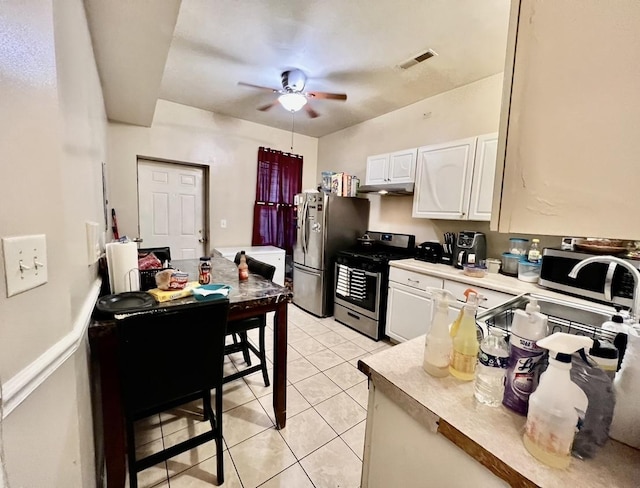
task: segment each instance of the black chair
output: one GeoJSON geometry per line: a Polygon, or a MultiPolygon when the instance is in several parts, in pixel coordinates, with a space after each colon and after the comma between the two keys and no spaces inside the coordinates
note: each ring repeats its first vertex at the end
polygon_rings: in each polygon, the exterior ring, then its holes
{"type": "MultiPolygon", "coordinates": [[[[233,343],[226,346],[225,351],[226,355],[242,351],[245,362],[249,367],[241,371],[225,376],[224,381],[226,383],[254,373],[258,371],[262,371],[264,383],[267,388],[270,384],[268,374],[265,347],[266,314],[263,315],[235,321],[229,321],[227,329],[227,334],[233,336],[233,343]],[[259,329],[259,344],[257,349],[248,339],[247,332],[252,329],[259,329]],[[260,364],[252,366],[251,360],[250,351],[254,353],[260,360],[260,364]]],[[[245,255],[249,271],[259,275],[268,280],[272,281],[276,267],[245,255]]],[[[240,263],[241,252],[237,252],[234,261],[236,265],[240,263]]]]}
{"type": "Polygon", "coordinates": [[[131,488],[137,488],[137,473],[154,465],[211,440],[215,440],[217,460],[217,484],[224,483],[222,428],[222,395],[224,350],[229,303],[227,298],[173,308],[168,307],[144,313],[134,314],[116,321],[117,326],[119,369],[126,428],[129,478],[131,488]],[[201,398],[203,403],[204,419],[210,421],[211,429],[199,435],[141,459],[136,459],[134,421],[177,407],[201,398]],[[211,405],[211,390],[215,390],[215,413],[211,405]]]}

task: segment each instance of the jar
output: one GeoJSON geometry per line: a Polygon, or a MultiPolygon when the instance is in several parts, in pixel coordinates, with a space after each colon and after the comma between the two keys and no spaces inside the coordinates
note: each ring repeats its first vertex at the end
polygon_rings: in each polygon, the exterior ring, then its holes
{"type": "Polygon", "coordinates": [[[502,263],[500,259],[493,258],[489,258],[485,261],[489,273],[497,273],[500,271],[501,265],[502,263]]]}
{"type": "Polygon", "coordinates": [[[506,275],[513,276],[518,276],[518,265],[521,260],[524,256],[517,254],[503,253],[502,258],[502,267],[501,272],[506,275]]]}
{"type": "Polygon", "coordinates": [[[211,284],[211,263],[209,257],[201,257],[198,268],[199,270],[199,275],[198,280],[201,285],[211,284]]]}
{"type": "Polygon", "coordinates": [[[518,279],[522,281],[536,283],[540,275],[541,264],[532,262],[525,260],[521,260],[518,264],[518,279]]]}
{"type": "Polygon", "coordinates": [[[524,238],[509,238],[509,249],[508,253],[518,255],[526,255],[528,250],[528,244],[529,240],[524,238]]]}

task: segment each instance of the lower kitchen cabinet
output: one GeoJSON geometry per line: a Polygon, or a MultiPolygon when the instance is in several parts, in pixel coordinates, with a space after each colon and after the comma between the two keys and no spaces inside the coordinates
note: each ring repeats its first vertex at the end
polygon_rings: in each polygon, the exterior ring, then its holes
{"type": "Polygon", "coordinates": [[[425,424],[417,421],[393,401],[371,381],[370,386],[366,426],[362,481],[361,488],[416,487],[432,486],[450,488],[476,486],[489,488],[494,487],[505,487],[510,486],[438,432],[438,416],[430,412],[423,413],[423,417],[432,417],[425,424]]]}
{"type": "Polygon", "coordinates": [[[441,279],[391,267],[389,280],[386,328],[385,332],[390,338],[399,342],[403,342],[426,333],[430,327],[432,318],[432,305],[431,294],[428,290],[429,287],[442,288],[443,279],[441,279]]]}

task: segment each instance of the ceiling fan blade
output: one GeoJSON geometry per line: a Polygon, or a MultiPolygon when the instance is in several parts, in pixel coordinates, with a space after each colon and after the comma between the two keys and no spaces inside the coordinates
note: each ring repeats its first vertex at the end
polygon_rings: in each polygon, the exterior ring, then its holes
{"type": "Polygon", "coordinates": [[[324,99],[339,100],[343,101],[347,100],[347,95],[345,94],[332,93],[313,91],[304,92],[306,95],[317,99],[324,99]]]}
{"type": "Polygon", "coordinates": [[[278,89],[272,88],[243,82],[238,82],[238,85],[245,86],[262,90],[268,91],[274,93],[278,93],[281,91],[278,89]]]}
{"type": "Polygon", "coordinates": [[[267,111],[279,103],[277,99],[276,101],[273,102],[259,107],[258,106],[257,110],[262,111],[267,111]]]}
{"type": "Polygon", "coordinates": [[[319,116],[319,115],[314,109],[309,106],[309,104],[305,104],[304,108],[310,118],[315,118],[319,116]]]}

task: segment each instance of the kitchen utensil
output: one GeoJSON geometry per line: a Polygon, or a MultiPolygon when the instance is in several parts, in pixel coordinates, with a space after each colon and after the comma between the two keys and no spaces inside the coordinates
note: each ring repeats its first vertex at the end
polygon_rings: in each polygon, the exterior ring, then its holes
{"type": "Polygon", "coordinates": [[[465,264],[478,264],[486,259],[486,237],[483,233],[472,231],[462,231],[459,234],[454,247],[454,254],[453,259],[455,267],[462,269],[465,264]]]}
{"type": "Polygon", "coordinates": [[[361,247],[373,247],[373,246],[376,242],[376,240],[371,238],[369,234],[365,234],[361,237],[356,239],[361,247]]]}
{"type": "Polygon", "coordinates": [[[126,313],[148,309],[156,305],[156,301],[153,296],[145,292],[127,292],[109,295],[99,298],[96,304],[97,310],[105,314],[110,315],[121,313],[126,313]]]}
{"type": "Polygon", "coordinates": [[[434,241],[427,241],[420,244],[416,249],[416,254],[415,259],[427,262],[435,263],[439,263],[442,257],[443,253],[443,246],[441,243],[434,241]]]}
{"type": "Polygon", "coordinates": [[[586,239],[575,239],[574,245],[577,249],[599,254],[615,254],[627,251],[630,243],[629,241],[609,239],[604,239],[588,238],[586,239]]]}
{"type": "Polygon", "coordinates": [[[530,262],[525,260],[518,261],[518,279],[522,281],[529,282],[537,282],[540,275],[541,264],[539,263],[530,262]]]}

